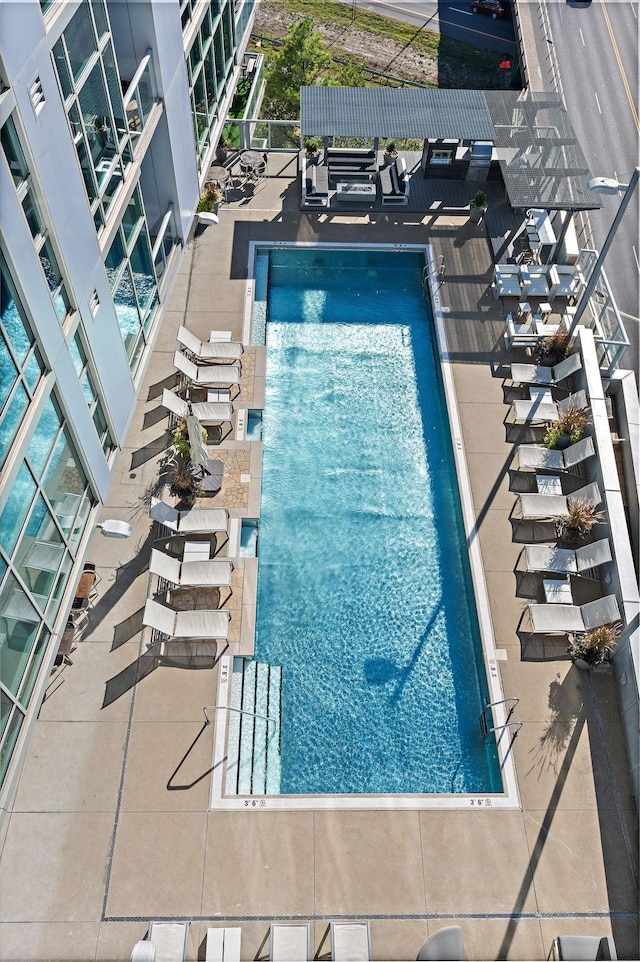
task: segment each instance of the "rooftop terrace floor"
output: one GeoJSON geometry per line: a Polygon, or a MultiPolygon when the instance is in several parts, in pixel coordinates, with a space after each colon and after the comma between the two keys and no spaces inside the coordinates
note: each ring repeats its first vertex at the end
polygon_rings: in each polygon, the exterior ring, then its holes
{"type": "MultiPolygon", "coordinates": [[[[129,519],[135,531],[127,542],[95,537],[89,555],[101,576],[98,602],[69,665],[54,674],[32,738],[13,807],[0,836],[0,939],[2,960],[126,960],[151,919],[191,919],[190,958],[203,958],[202,945],[208,925],[241,925],[243,960],[267,957],[270,920],[310,920],[312,958],[329,958],[328,922],[349,917],[370,919],[375,960],[410,960],[431,932],[452,922],[462,925],[468,959],[545,959],[556,934],[614,934],[620,958],[638,958],[637,827],[612,672],[580,672],[566,659],[563,642],[532,646],[517,631],[525,603],[539,589],[514,574],[525,536],[509,520],[516,496],[508,487],[516,436],[505,434],[503,311],[489,290],[492,265],[486,230],[464,218],[397,211],[300,213],[294,157],[273,155],[267,180],[220,209],[220,224],[199,231],[184,253],[103,517],[129,519]],[[167,662],[147,650],[141,633],[152,532],[146,503],[167,450],[167,421],[158,399],[172,376],[176,329],[181,322],[205,340],[212,328],[242,332],[249,241],[429,244],[445,258],[447,282],[441,290],[477,526],[504,693],[519,696],[518,718],[525,723],[513,746],[522,809],[445,811],[209,811],[214,730],[203,725],[202,706],[215,703],[218,670],[209,654],[167,662]]],[[[240,397],[248,401],[256,383],[247,376],[240,397]]],[[[228,459],[224,470],[246,470],[242,458],[228,459]]],[[[230,479],[239,513],[246,503],[230,479]]]]}

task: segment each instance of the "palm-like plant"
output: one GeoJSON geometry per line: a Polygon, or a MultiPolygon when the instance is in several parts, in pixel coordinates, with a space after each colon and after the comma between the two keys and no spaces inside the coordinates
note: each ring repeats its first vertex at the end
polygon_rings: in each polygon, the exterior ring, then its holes
{"type": "Polygon", "coordinates": [[[555,522],[556,534],[566,542],[574,543],[586,537],[603,518],[603,512],[596,510],[596,502],[585,498],[574,499],[566,514],[556,517],[555,522]]]}
{"type": "Polygon", "coordinates": [[[603,625],[582,633],[571,638],[568,649],[568,653],[573,660],[580,659],[592,666],[605,662],[616,645],[620,635],[621,629],[620,622],[609,625],[603,625]]]}

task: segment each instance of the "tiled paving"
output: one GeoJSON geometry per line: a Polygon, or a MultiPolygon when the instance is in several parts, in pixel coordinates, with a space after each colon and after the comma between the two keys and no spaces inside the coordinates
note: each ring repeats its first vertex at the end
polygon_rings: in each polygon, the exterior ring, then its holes
{"type": "MultiPolygon", "coordinates": [[[[340,917],[370,918],[375,960],[411,960],[428,934],[453,921],[463,926],[468,959],[544,959],[557,932],[614,934],[621,958],[638,958],[637,833],[613,677],[607,670],[585,674],[570,666],[561,643],[533,653],[517,630],[527,596],[520,591],[516,568],[521,549],[510,518],[515,498],[508,485],[513,446],[506,438],[501,307],[490,294],[491,254],[484,228],[462,218],[390,212],[345,214],[299,212],[292,157],[270,157],[270,175],[254,192],[220,208],[220,225],[199,231],[184,255],[104,515],[130,520],[135,531],[127,542],[96,537],[90,554],[102,578],[97,605],[69,665],[54,675],[32,739],[13,808],[0,837],[0,954],[3,960],[126,960],[152,918],[191,918],[190,959],[200,958],[207,925],[236,924],[242,926],[242,959],[266,958],[269,920],[309,919],[314,958],[329,958],[328,921],[340,917]],[[518,717],[525,723],[513,747],[522,809],[437,811],[212,811],[208,809],[214,725],[204,726],[203,706],[215,703],[218,670],[212,649],[163,659],[159,647],[148,651],[142,631],[142,611],[149,587],[148,559],[153,537],[146,504],[167,456],[167,422],[159,405],[162,384],[171,382],[175,332],[181,322],[205,340],[213,327],[241,336],[246,287],[248,245],[251,240],[431,244],[448,266],[442,295],[453,370],[496,643],[507,658],[498,662],[505,694],[519,695],[518,717]]],[[[225,460],[225,488],[209,503],[222,504],[245,467],[243,448],[214,452],[225,460]]],[[[250,403],[251,384],[246,381],[241,400],[250,403]]],[[[236,494],[236,515],[245,508],[236,494]]]]}

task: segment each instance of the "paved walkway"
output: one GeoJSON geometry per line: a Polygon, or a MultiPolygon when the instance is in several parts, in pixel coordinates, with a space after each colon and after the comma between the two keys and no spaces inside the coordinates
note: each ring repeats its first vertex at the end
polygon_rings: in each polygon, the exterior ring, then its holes
{"type": "Polygon", "coordinates": [[[484,230],[463,219],[389,213],[351,215],[300,214],[292,158],[271,157],[270,178],[220,211],[220,225],[201,231],[184,254],[104,516],[127,518],[135,530],[127,542],[96,537],[89,558],[98,564],[100,598],[71,664],[54,675],[30,745],[13,810],[0,836],[0,954],[3,960],[126,960],[152,918],[191,918],[191,959],[199,958],[207,925],[240,924],[243,960],[267,957],[269,920],[299,918],[311,921],[313,958],[329,958],[328,920],[347,917],[369,918],[375,960],[411,960],[428,934],[456,919],[463,927],[468,959],[545,959],[556,933],[614,933],[621,958],[638,958],[637,822],[628,778],[614,682],[610,671],[582,673],[570,665],[560,644],[544,652],[524,645],[517,628],[530,590],[515,573],[520,550],[510,518],[515,496],[508,488],[513,446],[505,437],[501,310],[488,289],[492,262],[484,230]],[[211,651],[170,663],[147,651],[140,620],[149,584],[148,559],[153,535],[146,506],[167,454],[167,424],[158,402],[162,385],[171,379],[176,327],[182,322],[205,340],[212,328],[241,333],[246,290],[247,251],[250,240],[431,243],[447,264],[447,282],[442,292],[477,523],[505,694],[519,695],[518,717],[525,722],[514,748],[522,810],[331,812],[208,811],[213,726],[204,727],[201,707],[214,701],[218,674],[211,651]]]}

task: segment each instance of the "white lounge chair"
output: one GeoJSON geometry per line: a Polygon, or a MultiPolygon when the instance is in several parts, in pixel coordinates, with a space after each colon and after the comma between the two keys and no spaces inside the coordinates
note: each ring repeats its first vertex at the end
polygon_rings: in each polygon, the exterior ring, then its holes
{"type": "Polygon", "coordinates": [[[164,388],[162,398],[162,405],[178,418],[186,418],[190,412],[203,424],[221,424],[232,419],[233,405],[227,402],[200,402],[190,403],[164,388]]]}
{"type": "Polygon", "coordinates": [[[147,940],[142,940],[135,944],[131,958],[132,962],[186,962],[188,947],[189,922],[168,922],[152,921],[150,925],[147,940]]]}
{"type": "Polygon", "coordinates": [[[581,369],[582,365],[580,354],[572,354],[556,365],[551,367],[529,364],[511,364],[511,380],[515,382],[525,384],[554,385],[564,380],[581,369]]]}
{"type": "Polygon", "coordinates": [[[270,927],[269,956],[270,962],[308,962],[310,957],[309,950],[309,939],[310,928],[309,923],[272,923],[270,927]]]}
{"type": "Polygon", "coordinates": [[[620,615],[616,595],[609,595],[581,606],[561,604],[531,604],[527,606],[531,633],[556,634],[585,631],[620,620],[620,615]]]}
{"type": "Polygon", "coordinates": [[[181,511],[152,496],[150,514],[151,518],[161,524],[175,534],[212,533],[220,531],[227,531],[229,516],[227,508],[217,508],[191,509],[187,511],[181,511]]]}
{"type": "Polygon", "coordinates": [[[543,446],[531,444],[521,444],[516,448],[517,470],[538,469],[561,472],[570,471],[587,459],[595,455],[595,451],[591,437],[586,437],[562,450],[550,449],[543,446]]]}
{"type": "Polygon", "coordinates": [[[335,962],[370,962],[371,958],[370,931],[368,921],[352,922],[331,922],[330,927],[331,949],[331,959],[335,962]]]}
{"type": "Polygon", "coordinates": [[[554,939],[552,951],[552,958],[556,960],[571,960],[571,962],[597,962],[597,960],[618,960],[614,939],[610,936],[559,936],[554,939]]]}
{"type": "Polygon", "coordinates": [[[193,609],[176,611],[152,599],[147,599],[143,615],[143,624],[154,629],[172,640],[202,639],[207,640],[226,640],[228,636],[229,621],[231,616],[228,610],[193,609]]]}
{"type": "Polygon", "coordinates": [[[243,353],[243,346],[240,342],[230,341],[216,341],[202,342],[184,326],[180,326],[177,335],[178,342],[197,358],[201,361],[220,360],[239,360],[243,353]]]}
{"type": "Polygon", "coordinates": [[[464,958],[463,932],[460,926],[455,925],[442,928],[433,933],[424,943],[417,955],[417,962],[461,962],[464,958]]]}
{"type": "Polygon", "coordinates": [[[591,544],[575,549],[566,549],[551,545],[524,545],[526,570],[530,572],[545,572],[592,577],[594,569],[612,560],[611,548],[608,539],[602,539],[591,544]]]}
{"type": "Polygon", "coordinates": [[[588,406],[586,394],[581,390],[558,402],[547,400],[542,396],[529,399],[519,399],[512,402],[511,410],[514,414],[515,423],[530,422],[545,422],[555,420],[568,409],[585,410],[588,406]]]}
{"type": "Polygon", "coordinates": [[[207,928],[205,962],[240,962],[241,954],[241,928],[237,927],[214,928],[207,928]]]}
{"type": "Polygon", "coordinates": [[[174,366],[192,382],[199,385],[210,386],[220,385],[221,386],[238,384],[241,376],[241,371],[239,367],[234,365],[198,365],[191,361],[178,351],[174,353],[174,366]]]}
{"type": "Polygon", "coordinates": [[[197,561],[182,562],[178,559],[152,548],[150,564],[150,571],[171,584],[181,587],[193,587],[197,586],[208,587],[229,587],[233,566],[232,562],[219,560],[197,561]]]}
{"type": "Polygon", "coordinates": [[[551,519],[568,514],[571,504],[578,500],[586,500],[598,505],[602,500],[598,484],[594,482],[585,486],[569,495],[549,495],[533,493],[529,494],[525,493],[518,495],[518,503],[522,518],[530,520],[541,519],[551,519]]]}

